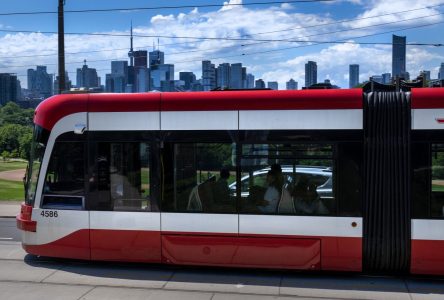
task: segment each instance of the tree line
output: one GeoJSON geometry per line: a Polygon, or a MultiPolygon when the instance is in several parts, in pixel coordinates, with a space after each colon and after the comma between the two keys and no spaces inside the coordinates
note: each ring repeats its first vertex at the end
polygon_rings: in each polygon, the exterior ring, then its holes
{"type": "Polygon", "coordinates": [[[18,158],[29,159],[32,141],[33,121],[34,109],[23,109],[13,102],[8,102],[7,104],[0,108],[0,155],[3,159],[14,158],[18,158]]]}

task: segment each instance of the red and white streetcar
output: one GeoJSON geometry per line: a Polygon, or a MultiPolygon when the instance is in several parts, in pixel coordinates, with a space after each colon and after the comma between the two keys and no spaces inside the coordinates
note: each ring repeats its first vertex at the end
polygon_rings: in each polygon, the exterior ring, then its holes
{"type": "Polygon", "coordinates": [[[17,225],[23,232],[23,247],[28,253],[45,256],[92,260],[245,267],[428,274],[444,274],[444,88],[424,89],[404,93],[382,92],[363,94],[362,90],[244,91],[221,91],[189,93],[101,94],[67,94],[55,96],[42,102],[36,110],[32,156],[28,170],[26,199],[17,218],[17,225]]]}

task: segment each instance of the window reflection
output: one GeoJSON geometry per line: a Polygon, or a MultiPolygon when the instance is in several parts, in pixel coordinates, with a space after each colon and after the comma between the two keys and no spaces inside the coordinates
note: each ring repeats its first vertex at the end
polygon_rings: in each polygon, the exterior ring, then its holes
{"type": "Polygon", "coordinates": [[[241,182],[241,212],[245,213],[266,214],[315,215],[329,215],[335,213],[335,208],[333,188],[333,170],[332,145],[306,144],[247,144],[242,146],[241,167],[242,171],[241,182]]]}

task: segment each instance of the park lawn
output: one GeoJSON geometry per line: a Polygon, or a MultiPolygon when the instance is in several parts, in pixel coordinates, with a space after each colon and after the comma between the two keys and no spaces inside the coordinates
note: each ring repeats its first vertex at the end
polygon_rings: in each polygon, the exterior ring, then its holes
{"type": "Polygon", "coordinates": [[[0,201],[11,200],[24,200],[24,187],[22,182],[4,180],[0,179],[0,201]]]}
{"type": "Polygon", "coordinates": [[[444,192],[444,185],[440,185],[434,184],[432,186],[432,191],[437,192],[444,192]]]}
{"type": "Polygon", "coordinates": [[[0,159],[0,172],[5,171],[20,169],[26,169],[27,163],[28,162],[20,161],[1,161],[0,159]]]}

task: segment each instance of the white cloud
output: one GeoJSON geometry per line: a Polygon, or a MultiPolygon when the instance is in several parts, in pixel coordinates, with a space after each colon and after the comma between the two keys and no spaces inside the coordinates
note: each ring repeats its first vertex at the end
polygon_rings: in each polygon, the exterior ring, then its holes
{"type": "Polygon", "coordinates": [[[443,20],[443,18],[440,14],[439,7],[431,7],[436,5],[443,4],[444,0],[430,0],[426,2],[421,0],[393,0],[389,2],[382,0],[374,0],[368,1],[365,12],[356,17],[362,19],[348,24],[347,27],[354,28],[375,25],[383,23],[396,22],[408,19],[412,19],[412,20],[393,24],[390,26],[406,26],[433,23],[443,20]]]}
{"type": "Polygon", "coordinates": [[[152,17],[150,21],[152,25],[157,25],[170,22],[175,20],[175,19],[174,15],[171,14],[166,16],[161,15],[157,15],[152,17]]]}
{"type": "MultiPolygon", "coordinates": [[[[332,83],[344,87],[348,87],[348,69],[350,64],[356,63],[360,65],[360,81],[366,81],[371,75],[378,75],[391,72],[391,46],[364,47],[354,44],[338,44],[319,51],[297,57],[281,63],[273,71],[264,72],[263,77],[264,81],[278,80],[282,87],[291,77],[299,82],[299,87],[305,86],[305,63],[310,60],[316,61],[318,69],[318,82],[322,82],[326,79],[330,79],[332,83]]],[[[412,47],[407,48],[407,70],[411,73],[411,77],[417,76],[422,69],[432,69],[433,65],[444,59],[442,55],[435,54],[422,48],[412,47]]],[[[436,74],[436,70],[433,69],[432,77],[436,74]]]]}
{"type": "MultiPolygon", "coordinates": [[[[330,15],[324,15],[301,13],[298,8],[290,5],[282,5],[267,7],[227,6],[227,2],[221,9],[217,10],[201,12],[196,8],[185,13],[152,16],[147,24],[139,24],[134,29],[135,34],[152,36],[158,35],[182,37],[201,36],[216,38],[213,40],[193,40],[182,38],[160,38],[160,49],[166,52],[165,57],[166,63],[174,63],[176,72],[183,71],[194,71],[199,78],[201,71],[201,60],[210,59],[216,64],[224,62],[241,62],[248,67],[248,72],[267,81],[279,81],[280,87],[285,87],[285,82],[292,78],[298,81],[300,87],[304,85],[304,64],[310,59],[318,62],[318,77],[321,82],[326,78],[343,87],[347,86],[348,65],[352,63],[360,63],[361,81],[372,75],[391,71],[391,46],[362,46],[350,44],[342,44],[326,47],[322,50],[308,52],[311,48],[294,49],[291,53],[287,51],[268,52],[264,55],[259,52],[295,46],[295,44],[274,42],[263,43],[247,46],[253,42],[243,41],[221,40],[217,38],[295,39],[308,40],[337,40],[359,35],[363,30],[331,34],[332,31],[348,29],[374,24],[375,20],[370,19],[366,21],[314,27],[310,26],[337,21],[330,15]],[[242,54],[258,53],[253,55],[242,54]]],[[[8,34],[0,38],[0,72],[15,72],[19,74],[26,74],[26,69],[38,64],[47,65],[50,72],[57,73],[57,35],[37,34],[8,34]],[[42,54],[53,53],[53,56],[19,57],[23,55],[42,54]],[[16,55],[16,58],[1,58],[16,55]]],[[[87,52],[73,55],[67,54],[66,60],[70,78],[75,82],[75,69],[81,67],[83,59],[87,59],[87,65],[98,69],[103,81],[105,73],[109,72],[110,66],[109,60],[126,59],[129,46],[129,37],[81,36],[68,35],[66,39],[66,52],[87,52]],[[115,49],[110,52],[105,49],[115,49]]],[[[367,1],[349,0],[348,2],[365,5],[365,11],[358,17],[381,15],[379,14],[425,6],[422,1],[405,0],[395,0],[390,5],[380,0],[367,1]]],[[[421,69],[433,69],[443,58],[430,50],[416,47],[408,47],[408,70],[413,74],[421,69]]],[[[157,38],[147,37],[134,37],[134,47],[152,50],[153,40],[157,45],[157,38]]],[[[231,4],[242,4],[242,0],[229,0],[231,4]]],[[[444,1],[430,0],[429,6],[444,1]]],[[[26,87],[26,77],[21,77],[22,85],[26,87]]],[[[366,29],[365,34],[375,32],[366,29]]],[[[119,34],[129,32],[114,31],[119,34]]]]}
{"type": "Polygon", "coordinates": [[[241,7],[242,1],[243,0],[229,0],[228,2],[224,2],[222,8],[219,10],[222,11],[234,9],[241,7]]]}

